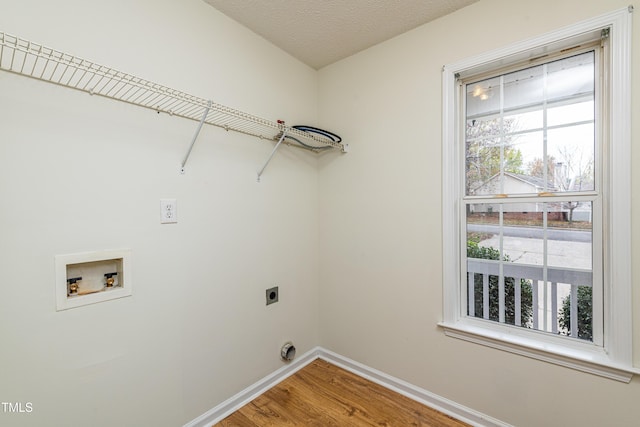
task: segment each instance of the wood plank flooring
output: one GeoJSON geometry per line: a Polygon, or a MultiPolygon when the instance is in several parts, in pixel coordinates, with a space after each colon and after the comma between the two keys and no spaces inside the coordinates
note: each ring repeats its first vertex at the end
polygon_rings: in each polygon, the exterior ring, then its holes
{"type": "Polygon", "coordinates": [[[318,359],[252,401],[214,426],[221,427],[318,426],[410,426],[455,427],[468,425],[450,417],[320,359],[318,359]]]}

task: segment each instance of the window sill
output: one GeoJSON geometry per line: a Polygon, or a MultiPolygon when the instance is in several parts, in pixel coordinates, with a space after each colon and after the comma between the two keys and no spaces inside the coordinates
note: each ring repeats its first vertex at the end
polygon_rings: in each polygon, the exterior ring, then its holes
{"type": "MultiPolygon", "coordinates": [[[[567,345],[558,342],[557,337],[550,337],[540,334],[542,339],[535,339],[519,334],[517,328],[507,326],[493,325],[489,328],[481,324],[485,322],[465,319],[455,323],[442,322],[437,325],[443,328],[446,335],[455,338],[494,348],[596,375],[622,382],[629,383],[634,374],[640,374],[640,369],[629,366],[624,366],[612,360],[603,349],[588,344],[578,343],[567,345]]],[[[536,333],[527,329],[527,334],[536,333]]]]}

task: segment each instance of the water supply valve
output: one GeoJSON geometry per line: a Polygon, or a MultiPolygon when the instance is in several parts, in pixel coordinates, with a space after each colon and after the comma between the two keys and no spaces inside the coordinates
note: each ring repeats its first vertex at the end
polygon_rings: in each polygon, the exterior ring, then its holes
{"type": "Polygon", "coordinates": [[[77,294],[79,286],[77,282],[81,281],[83,277],[74,277],[76,278],[71,278],[67,279],[68,289],[68,295],[73,295],[77,294]]]}
{"type": "Polygon", "coordinates": [[[109,288],[113,287],[114,283],[115,283],[115,279],[116,278],[112,277],[117,275],[117,272],[112,272],[114,273],[106,273],[104,274],[106,287],[109,288]]]}

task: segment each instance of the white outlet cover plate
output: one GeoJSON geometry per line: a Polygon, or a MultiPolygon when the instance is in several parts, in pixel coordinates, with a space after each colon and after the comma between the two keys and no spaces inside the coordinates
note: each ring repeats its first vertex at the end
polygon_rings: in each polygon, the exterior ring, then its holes
{"type": "Polygon", "coordinates": [[[171,223],[178,223],[177,216],[177,203],[176,199],[160,199],[160,223],[164,224],[171,223]]]}

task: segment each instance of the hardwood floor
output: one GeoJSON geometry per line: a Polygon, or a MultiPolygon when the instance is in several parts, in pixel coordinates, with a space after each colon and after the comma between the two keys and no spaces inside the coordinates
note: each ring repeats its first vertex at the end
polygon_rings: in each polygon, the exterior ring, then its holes
{"type": "Polygon", "coordinates": [[[318,359],[272,388],[220,422],[214,427],[295,426],[431,426],[454,427],[468,425],[446,415],[322,360],[318,359]]]}

